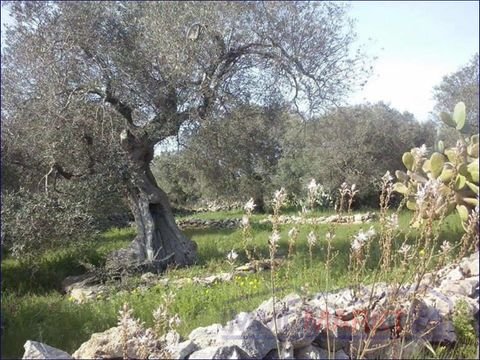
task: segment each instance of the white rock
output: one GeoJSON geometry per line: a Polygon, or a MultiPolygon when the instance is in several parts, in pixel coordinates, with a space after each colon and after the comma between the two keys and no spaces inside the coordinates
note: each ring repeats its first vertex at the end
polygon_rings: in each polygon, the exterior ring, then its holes
{"type": "Polygon", "coordinates": [[[67,353],[63,351],[40,342],[35,341],[27,340],[24,346],[25,352],[22,359],[72,359],[72,356],[67,353]]]}
{"type": "Polygon", "coordinates": [[[248,313],[241,313],[235,320],[228,323],[219,334],[217,343],[225,346],[228,345],[236,345],[245,351],[250,356],[256,358],[264,358],[271,350],[276,348],[276,339],[270,329],[254,318],[254,316],[248,313]]]}
{"type": "Polygon", "coordinates": [[[248,359],[250,358],[247,353],[237,346],[233,345],[229,345],[231,346],[227,346],[207,347],[202,349],[198,351],[193,352],[188,358],[194,360],[197,359],[248,359]]]}
{"type": "MultiPolygon", "coordinates": [[[[122,340],[123,336],[123,329],[120,327],[113,327],[101,333],[94,333],[88,341],[82,344],[72,356],[77,359],[91,359],[100,357],[107,358],[123,358],[123,344],[122,340]]],[[[147,343],[141,343],[140,338],[145,334],[145,330],[138,329],[134,329],[134,334],[128,334],[127,343],[127,354],[129,358],[143,358],[145,351],[151,352],[156,349],[160,349],[161,347],[160,341],[150,341],[147,343]]]]}
{"type": "Polygon", "coordinates": [[[200,349],[193,341],[189,340],[186,341],[166,346],[167,351],[173,359],[180,359],[180,360],[184,359],[191,354],[196,351],[200,350],[200,349]]]}
{"type": "Polygon", "coordinates": [[[203,348],[215,345],[218,337],[219,332],[222,330],[222,325],[218,324],[214,324],[206,327],[200,327],[194,330],[189,334],[188,339],[191,340],[201,348],[203,348]]]}

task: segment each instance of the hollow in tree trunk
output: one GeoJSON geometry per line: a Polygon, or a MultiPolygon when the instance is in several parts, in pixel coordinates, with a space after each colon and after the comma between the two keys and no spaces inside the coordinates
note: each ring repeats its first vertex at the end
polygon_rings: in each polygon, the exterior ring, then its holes
{"type": "Polygon", "coordinates": [[[129,247],[112,253],[107,262],[107,267],[117,269],[127,269],[136,268],[140,270],[164,270],[168,265],[185,266],[195,263],[197,256],[197,248],[196,243],[186,237],[177,226],[166,194],[158,186],[150,169],[149,164],[153,157],[153,146],[134,138],[130,133],[126,132],[122,134],[122,143],[128,154],[130,164],[127,179],[127,195],[134,218],[137,230],[137,235],[129,247]]]}

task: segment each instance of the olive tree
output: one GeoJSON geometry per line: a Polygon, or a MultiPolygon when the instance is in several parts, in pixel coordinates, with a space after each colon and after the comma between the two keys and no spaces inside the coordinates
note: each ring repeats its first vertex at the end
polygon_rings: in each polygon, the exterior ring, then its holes
{"type": "MultiPolygon", "coordinates": [[[[342,99],[365,74],[365,57],[353,48],[355,36],[344,5],[335,3],[284,2],[11,2],[10,11],[15,21],[6,35],[6,48],[2,57],[2,123],[6,125],[21,123],[29,130],[30,145],[41,156],[43,172],[63,181],[93,173],[97,162],[116,165],[118,183],[122,184],[137,226],[138,233],[130,248],[118,254],[127,257],[123,262],[146,263],[160,267],[172,262],[180,266],[193,263],[196,259],[196,245],[182,234],[175,223],[167,196],[158,186],[150,169],[155,145],[179,133],[180,129],[202,124],[221,115],[240,102],[252,101],[261,105],[272,96],[280,96],[288,100],[296,109],[307,110],[313,114],[342,99]],[[108,143],[113,147],[95,146],[108,143]]],[[[45,190],[52,186],[51,180],[45,190]]]]}
{"type": "MultiPolygon", "coordinates": [[[[460,68],[455,72],[444,76],[440,84],[434,87],[435,111],[438,115],[442,112],[450,112],[459,101],[464,102],[468,111],[466,122],[466,126],[461,131],[470,134],[476,134],[479,130],[478,124],[479,118],[479,56],[477,52],[468,63],[460,68]]],[[[448,126],[443,128],[443,135],[449,138],[454,145],[457,138],[456,134],[451,131],[448,126]]]]}

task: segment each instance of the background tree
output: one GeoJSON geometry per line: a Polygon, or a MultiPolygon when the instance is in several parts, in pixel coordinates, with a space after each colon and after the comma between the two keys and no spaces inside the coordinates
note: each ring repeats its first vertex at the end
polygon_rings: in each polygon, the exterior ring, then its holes
{"type": "Polygon", "coordinates": [[[402,163],[397,154],[410,148],[431,142],[435,135],[435,128],[433,123],[418,123],[410,113],[401,113],[387,105],[382,103],[341,107],[322,117],[310,125],[307,135],[304,161],[310,165],[303,177],[305,183],[308,178],[314,178],[334,192],[345,181],[350,184],[355,183],[361,192],[359,197],[361,205],[372,206],[378,205],[378,190],[376,184],[386,170],[394,171],[402,163]]]}
{"type": "Polygon", "coordinates": [[[202,123],[220,116],[239,103],[254,101],[260,105],[273,96],[283,96],[298,108],[302,107],[315,114],[345,96],[364,75],[363,56],[352,48],[355,39],[351,24],[343,5],[334,3],[194,2],[15,2],[10,5],[15,24],[7,34],[7,47],[2,60],[4,79],[2,83],[2,124],[19,123],[30,131],[31,145],[42,158],[42,173],[54,174],[61,181],[86,176],[95,171],[95,164],[115,164],[117,179],[126,195],[137,225],[138,233],[130,248],[121,253],[124,262],[145,263],[161,267],[171,262],[181,265],[191,264],[196,258],[196,246],[180,232],[175,223],[166,194],[157,185],[149,167],[156,144],[177,134],[182,127],[202,123]],[[112,133],[112,145],[119,136],[121,147],[116,151],[99,152],[99,146],[107,137],[105,130],[107,124],[112,133]]]}
{"type": "MultiPolygon", "coordinates": [[[[437,115],[441,112],[445,112],[449,113],[455,106],[460,101],[464,102],[468,111],[467,112],[466,126],[462,131],[468,134],[475,134],[479,132],[479,127],[478,123],[479,119],[479,55],[477,52],[469,62],[454,73],[444,76],[440,84],[434,88],[434,98],[436,102],[434,110],[437,115]]],[[[455,130],[442,124],[441,132],[439,137],[454,146],[458,137],[455,130]]]]}
{"type": "Polygon", "coordinates": [[[269,196],[273,190],[272,179],[278,161],[282,154],[280,142],[285,130],[285,114],[279,106],[262,107],[251,105],[244,105],[236,108],[230,113],[208,122],[203,126],[193,131],[183,139],[185,148],[182,152],[182,162],[191,169],[200,188],[199,193],[208,199],[238,200],[245,201],[253,197],[259,211],[263,211],[264,205],[264,195],[269,196]]]}

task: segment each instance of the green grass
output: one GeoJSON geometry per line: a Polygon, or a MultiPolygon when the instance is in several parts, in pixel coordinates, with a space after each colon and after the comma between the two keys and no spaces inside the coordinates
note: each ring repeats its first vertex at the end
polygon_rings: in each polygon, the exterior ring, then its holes
{"type": "MultiPolygon", "coordinates": [[[[136,316],[148,325],[152,324],[152,311],[160,304],[162,296],[166,291],[172,290],[177,294],[172,310],[178,313],[183,321],[179,329],[181,335],[186,335],[194,328],[215,323],[224,323],[241,311],[251,311],[263,301],[271,297],[269,272],[253,274],[229,283],[214,284],[208,287],[188,283],[185,287],[157,285],[143,292],[127,290],[116,292],[106,300],[99,300],[83,304],[74,304],[59,293],[61,281],[67,276],[85,272],[82,261],[100,265],[109,252],[128,244],[134,236],[133,229],[112,229],[90,243],[51,251],[38,258],[34,264],[22,263],[12,259],[5,259],[2,263],[2,312],[5,319],[5,333],[2,339],[2,358],[19,358],[23,352],[23,345],[27,339],[36,340],[72,352],[94,332],[103,331],[116,324],[118,311],[124,302],[128,302],[133,308],[136,316]]],[[[287,266],[282,266],[276,274],[279,296],[298,291],[307,284],[312,292],[323,291],[326,287],[324,260],[326,256],[324,235],[329,229],[328,224],[317,226],[301,226],[296,253],[287,272],[287,266]],[[314,250],[314,260],[311,264],[305,238],[313,228],[319,236],[320,244],[314,250]]],[[[170,270],[167,275],[172,278],[200,276],[231,270],[230,265],[226,262],[225,255],[234,248],[240,255],[237,265],[246,261],[242,245],[241,230],[206,230],[186,230],[187,235],[198,243],[199,263],[189,268],[170,270]]],[[[331,270],[331,277],[329,289],[346,287],[352,282],[347,270],[351,237],[361,228],[367,229],[371,224],[359,225],[338,225],[333,246],[336,257],[331,270]]],[[[255,245],[263,257],[268,255],[267,240],[272,227],[268,224],[257,224],[261,216],[256,216],[253,225],[255,245]]],[[[458,238],[461,227],[456,217],[451,215],[443,224],[440,240],[458,238]]],[[[379,255],[379,250],[374,248],[364,281],[371,282],[379,255]]],[[[278,253],[286,255],[288,246],[286,232],[290,229],[290,225],[281,226],[282,238],[278,253]]],[[[407,232],[410,213],[402,213],[400,219],[401,227],[407,232]]],[[[233,217],[234,212],[215,214],[202,214],[213,218],[233,217]]],[[[138,283],[138,277],[131,280],[132,284],[138,283]]],[[[393,279],[395,271],[386,276],[393,279]]],[[[409,236],[414,237],[415,233],[411,232],[409,236]]]]}

